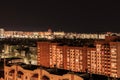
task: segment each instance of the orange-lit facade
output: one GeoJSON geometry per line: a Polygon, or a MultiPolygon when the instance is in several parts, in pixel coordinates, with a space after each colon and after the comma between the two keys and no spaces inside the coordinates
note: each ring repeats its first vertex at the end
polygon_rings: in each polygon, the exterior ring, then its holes
{"type": "Polygon", "coordinates": [[[120,42],[113,41],[118,37],[106,37],[106,40],[102,41],[96,41],[95,43],[96,47],[94,48],[88,48],[87,51],[87,68],[90,73],[98,74],[102,75],[100,74],[112,77],[120,78],[120,64],[119,66],[120,58],[120,42]]]}
{"type": "Polygon", "coordinates": [[[42,65],[48,67],[54,67],[56,66],[58,68],[70,70],[78,72],[81,71],[81,72],[85,72],[86,68],[87,68],[87,64],[86,57],[87,57],[85,53],[86,53],[86,47],[77,47],[63,46],[59,46],[58,43],[41,42],[40,42],[38,42],[38,65],[42,65]]]}
{"type": "Polygon", "coordinates": [[[69,46],[63,45],[65,46],[60,46],[59,43],[42,42],[38,42],[38,65],[44,65],[48,67],[55,67],[55,66],[59,68],[70,70],[78,72],[86,72],[84,71],[88,70],[88,72],[96,74],[104,75],[112,77],[120,78],[120,46],[120,42],[118,41],[114,41],[119,37],[115,36],[113,36],[109,37],[109,36],[105,38],[107,39],[101,41],[99,40],[94,42],[95,47],[81,47],[69,46]],[[42,51],[42,48],[44,48],[44,51],[42,51]],[[45,58],[45,59],[42,58],[46,57],[45,58]],[[46,44],[46,48],[45,46],[46,44]],[[44,56],[41,56],[42,55],[44,56]]]}

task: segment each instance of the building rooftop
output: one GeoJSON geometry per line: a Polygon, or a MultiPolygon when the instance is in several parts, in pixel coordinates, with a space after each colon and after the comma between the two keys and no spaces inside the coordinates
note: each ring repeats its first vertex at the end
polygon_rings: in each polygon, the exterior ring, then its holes
{"type": "Polygon", "coordinates": [[[50,68],[42,66],[33,65],[31,64],[27,64],[19,62],[20,63],[15,64],[17,63],[13,64],[15,63],[10,63],[5,66],[7,66],[12,67],[10,66],[17,65],[23,68],[24,69],[29,70],[42,69],[50,73],[50,74],[59,75],[61,76],[68,73],[70,74],[74,74],[78,76],[83,77],[83,76],[86,77],[86,74],[85,76],[86,73],[81,73],[83,72],[79,73],[81,72],[77,73],[79,72],[74,72],[67,70],[61,69],[55,68],[57,67],[53,68],[50,68]],[[82,75],[83,74],[85,75],[82,75]]]}
{"type": "MultiPolygon", "coordinates": [[[[23,69],[29,70],[42,69],[50,73],[50,74],[59,75],[61,76],[68,73],[69,74],[73,74],[81,77],[85,79],[83,80],[87,80],[90,79],[90,75],[89,73],[79,72],[75,72],[67,70],[61,69],[55,68],[57,67],[51,68],[49,68],[47,67],[34,65],[22,63],[19,63],[15,64],[11,63],[6,65],[9,66],[9,67],[15,65],[21,66],[23,69]]],[[[106,80],[107,78],[107,76],[100,75],[92,74],[92,77],[91,78],[97,80],[95,79],[99,78],[99,80],[101,80],[105,78],[106,80]]],[[[4,72],[0,72],[0,77],[3,77],[4,76],[4,72]]]]}

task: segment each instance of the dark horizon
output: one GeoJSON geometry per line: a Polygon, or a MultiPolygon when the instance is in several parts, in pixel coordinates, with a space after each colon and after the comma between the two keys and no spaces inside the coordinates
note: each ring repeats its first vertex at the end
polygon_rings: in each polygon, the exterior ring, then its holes
{"type": "Polygon", "coordinates": [[[111,32],[120,32],[120,10],[119,12],[120,7],[119,3],[115,3],[111,1],[107,2],[97,1],[84,1],[78,2],[72,1],[67,2],[67,1],[62,2],[62,1],[41,1],[37,2],[33,1],[26,2],[28,1],[18,1],[14,2],[10,1],[6,2],[1,0],[0,5],[0,28],[4,28],[7,30],[13,30],[36,31],[45,31],[49,28],[50,28],[54,31],[58,31],[61,30],[67,32],[87,33],[111,32]]]}

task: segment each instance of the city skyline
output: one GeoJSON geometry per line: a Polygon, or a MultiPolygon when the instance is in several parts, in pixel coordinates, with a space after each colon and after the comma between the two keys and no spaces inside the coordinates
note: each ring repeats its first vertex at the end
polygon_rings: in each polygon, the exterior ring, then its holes
{"type": "Polygon", "coordinates": [[[103,2],[95,1],[94,2],[90,1],[88,2],[84,1],[78,2],[72,1],[66,2],[68,1],[61,2],[63,1],[44,1],[36,2],[34,1],[30,2],[23,1],[25,2],[19,1],[14,2],[8,1],[9,2],[1,1],[0,8],[1,11],[0,16],[0,27],[2,27],[8,30],[18,30],[33,31],[37,31],[46,30],[49,28],[51,28],[53,30],[62,30],[66,32],[79,32],[77,33],[84,32],[89,32],[87,33],[94,32],[108,32],[106,31],[115,32],[119,32],[120,27],[119,29],[120,24],[119,21],[120,21],[119,17],[119,7],[120,9],[119,3],[115,3],[111,1],[107,2],[108,1],[103,2]]]}
{"type": "Polygon", "coordinates": [[[48,79],[46,80],[58,80],[63,79],[70,80],[68,79],[77,80],[87,80],[91,78],[94,80],[98,79],[99,80],[104,80],[109,79],[111,80],[120,78],[120,64],[119,66],[120,58],[119,60],[120,54],[119,56],[120,48],[120,35],[116,33],[111,33],[109,32],[105,34],[84,34],[70,33],[66,34],[63,32],[51,32],[51,30],[49,30],[45,32],[34,32],[14,31],[5,31],[4,29],[0,29],[1,39],[0,37],[0,42],[1,46],[0,47],[1,59],[2,69],[1,67],[2,72],[2,76],[0,80],[9,79],[13,80],[20,79],[24,79],[28,80],[33,79],[39,79],[39,80],[44,77],[44,74],[48,79]],[[53,39],[48,38],[51,36],[52,37],[53,35],[53,39]],[[64,76],[66,75],[70,75],[68,76],[64,76]],[[60,74],[57,73],[60,72],[60,74]],[[38,76],[33,76],[36,75],[38,76]],[[58,76],[61,75],[63,76],[58,76]]]}

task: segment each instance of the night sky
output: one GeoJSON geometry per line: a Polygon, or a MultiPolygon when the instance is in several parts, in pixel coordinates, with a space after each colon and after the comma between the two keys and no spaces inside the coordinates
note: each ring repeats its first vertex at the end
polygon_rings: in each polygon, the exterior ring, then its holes
{"type": "Polygon", "coordinates": [[[45,31],[49,28],[50,28],[54,31],[58,31],[73,32],[81,33],[82,32],[91,33],[96,32],[94,33],[101,32],[105,32],[109,31],[114,32],[120,32],[120,5],[119,3],[110,1],[98,2],[98,0],[96,0],[97,2],[89,0],[89,1],[84,0],[81,2],[80,3],[81,0],[78,1],[80,2],[71,1],[64,0],[64,2],[60,0],[58,1],[59,0],[51,1],[53,0],[45,1],[45,0],[43,1],[39,0],[39,2],[35,2],[35,0],[30,1],[30,0],[28,2],[24,0],[25,1],[19,1],[13,2],[10,0],[8,2],[4,2],[2,1],[4,0],[0,1],[0,28],[5,28],[5,30],[15,30],[34,31],[45,31]]]}

